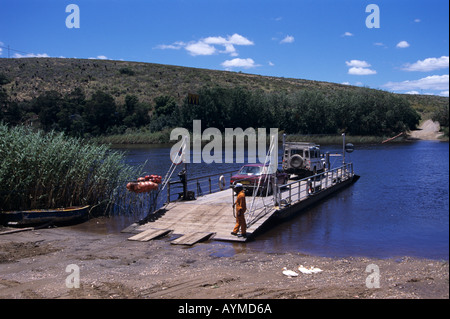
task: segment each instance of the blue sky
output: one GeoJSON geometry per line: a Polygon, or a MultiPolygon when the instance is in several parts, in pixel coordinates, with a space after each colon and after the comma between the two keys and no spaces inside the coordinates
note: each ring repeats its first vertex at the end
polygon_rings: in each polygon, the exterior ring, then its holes
{"type": "Polygon", "coordinates": [[[370,87],[399,93],[449,95],[449,0],[290,0],[99,0],[0,0],[0,58],[38,56],[74,58],[92,58],[156,63],[219,70],[241,71],[247,73],[281,77],[324,81],[370,87]],[[66,12],[68,4],[76,4],[79,9],[79,28],[67,28],[66,20],[74,11],[66,12]],[[374,10],[365,10],[369,4],[376,4],[379,10],[379,21],[374,10]],[[366,23],[368,16],[371,23],[379,22],[379,27],[369,28],[366,23]]]}

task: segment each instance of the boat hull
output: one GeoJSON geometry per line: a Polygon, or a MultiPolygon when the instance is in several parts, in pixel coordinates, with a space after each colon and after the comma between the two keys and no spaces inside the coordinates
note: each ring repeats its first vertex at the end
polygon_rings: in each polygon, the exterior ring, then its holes
{"type": "Polygon", "coordinates": [[[0,212],[0,224],[7,226],[20,227],[38,225],[50,223],[57,224],[67,224],[80,222],[88,218],[89,210],[89,206],[84,206],[80,207],[74,207],[54,209],[19,211],[0,212]]]}

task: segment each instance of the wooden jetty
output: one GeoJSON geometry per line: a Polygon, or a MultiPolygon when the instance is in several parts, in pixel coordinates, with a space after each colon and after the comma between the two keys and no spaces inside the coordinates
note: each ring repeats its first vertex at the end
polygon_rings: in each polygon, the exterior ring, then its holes
{"type": "Polygon", "coordinates": [[[135,234],[128,240],[146,241],[169,234],[180,235],[170,243],[181,245],[192,245],[200,241],[209,239],[225,241],[244,242],[256,235],[263,225],[273,218],[286,218],[301,211],[310,205],[319,201],[341,189],[354,183],[360,177],[353,172],[353,165],[349,163],[335,169],[297,181],[291,181],[284,185],[278,185],[273,195],[269,196],[247,196],[247,238],[232,236],[231,232],[235,224],[235,220],[232,205],[234,198],[232,188],[196,197],[198,198],[194,200],[179,200],[166,203],[163,208],[154,213],[154,219],[142,225],[134,223],[122,231],[135,234]]]}

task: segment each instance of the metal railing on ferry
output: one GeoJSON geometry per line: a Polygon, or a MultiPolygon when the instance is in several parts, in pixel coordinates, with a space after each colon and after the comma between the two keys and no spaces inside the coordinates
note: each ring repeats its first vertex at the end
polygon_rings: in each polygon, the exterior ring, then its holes
{"type": "Polygon", "coordinates": [[[274,198],[274,206],[285,206],[295,204],[295,203],[305,199],[310,196],[346,180],[350,178],[354,175],[353,167],[353,163],[347,163],[339,167],[295,181],[282,185],[277,185],[277,192],[274,194],[279,198],[274,198]]]}
{"type": "Polygon", "coordinates": [[[268,197],[262,196],[262,205],[259,205],[247,215],[247,226],[249,227],[269,212],[295,204],[330,187],[342,182],[350,178],[354,175],[352,163],[348,163],[339,167],[295,181],[282,185],[276,185],[276,183],[272,181],[275,190],[272,195],[273,200],[267,200],[268,197]]]}
{"type": "MultiPolygon", "coordinates": [[[[237,170],[234,170],[215,174],[197,177],[189,178],[187,180],[187,189],[189,194],[186,194],[193,199],[197,197],[202,196],[207,194],[211,194],[222,190],[230,188],[230,182],[231,176],[237,172],[237,170]]],[[[183,185],[182,181],[176,181],[172,182],[169,182],[167,186],[167,202],[179,199],[183,193],[183,185]]]]}

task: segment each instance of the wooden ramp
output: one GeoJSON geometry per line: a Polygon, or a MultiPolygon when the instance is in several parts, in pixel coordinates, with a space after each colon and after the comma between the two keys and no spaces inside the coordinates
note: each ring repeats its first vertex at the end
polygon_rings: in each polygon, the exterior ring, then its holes
{"type": "MultiPolygon", "coordinates": [[[[231,189],[226,190],[205,195],[191,201],[186,201],[172,202],[166,205],[161,215],[154,221],[141,225],[134,224],[121,231],[138,234],[128,239],[143,241],[139,235],[146,239],[152,236],[155,230],[166,230],[171,232],[176,235],[183,235],[172,241],[171,244],[186,245],[192,245],[200,241],[213,236],[215,240],[244,242],[248,239],[231,235],[233,229],[236,221],[233,214],[231,189]]],[[[252,233],[275,211],[274,209],[256,223],[247,227],[247,234],[250,238],[252,233]]],[[[264,204],[261,198],[256,198],[254,205],[255,208],[259,207],[264,204]]],[[[249,210],[251,202],[251,197],[247,197],[247,205],[249,210]]],[[[270,197],[264,199],[265,203],[272,201],[270,197]]]]}
{"type": "Polygon", "coordinates": [[[195,244],[196,243],[209,238],[215,234],[212,232],[197,232],[193,233],[189,233],[182,236],[176,239],[171,241],[171,244],[178,245],[187,245],[191,246],[195,244]]]}
{"type": "Polygon", "coordinates": [[[128,239],[128,240],[137,241],[143,241],[141,242],[147,241],[166,235],[171,231],[167,229],[154,229],[152,228],[145,231],[139,233],[129,238],[128,239]]]}

